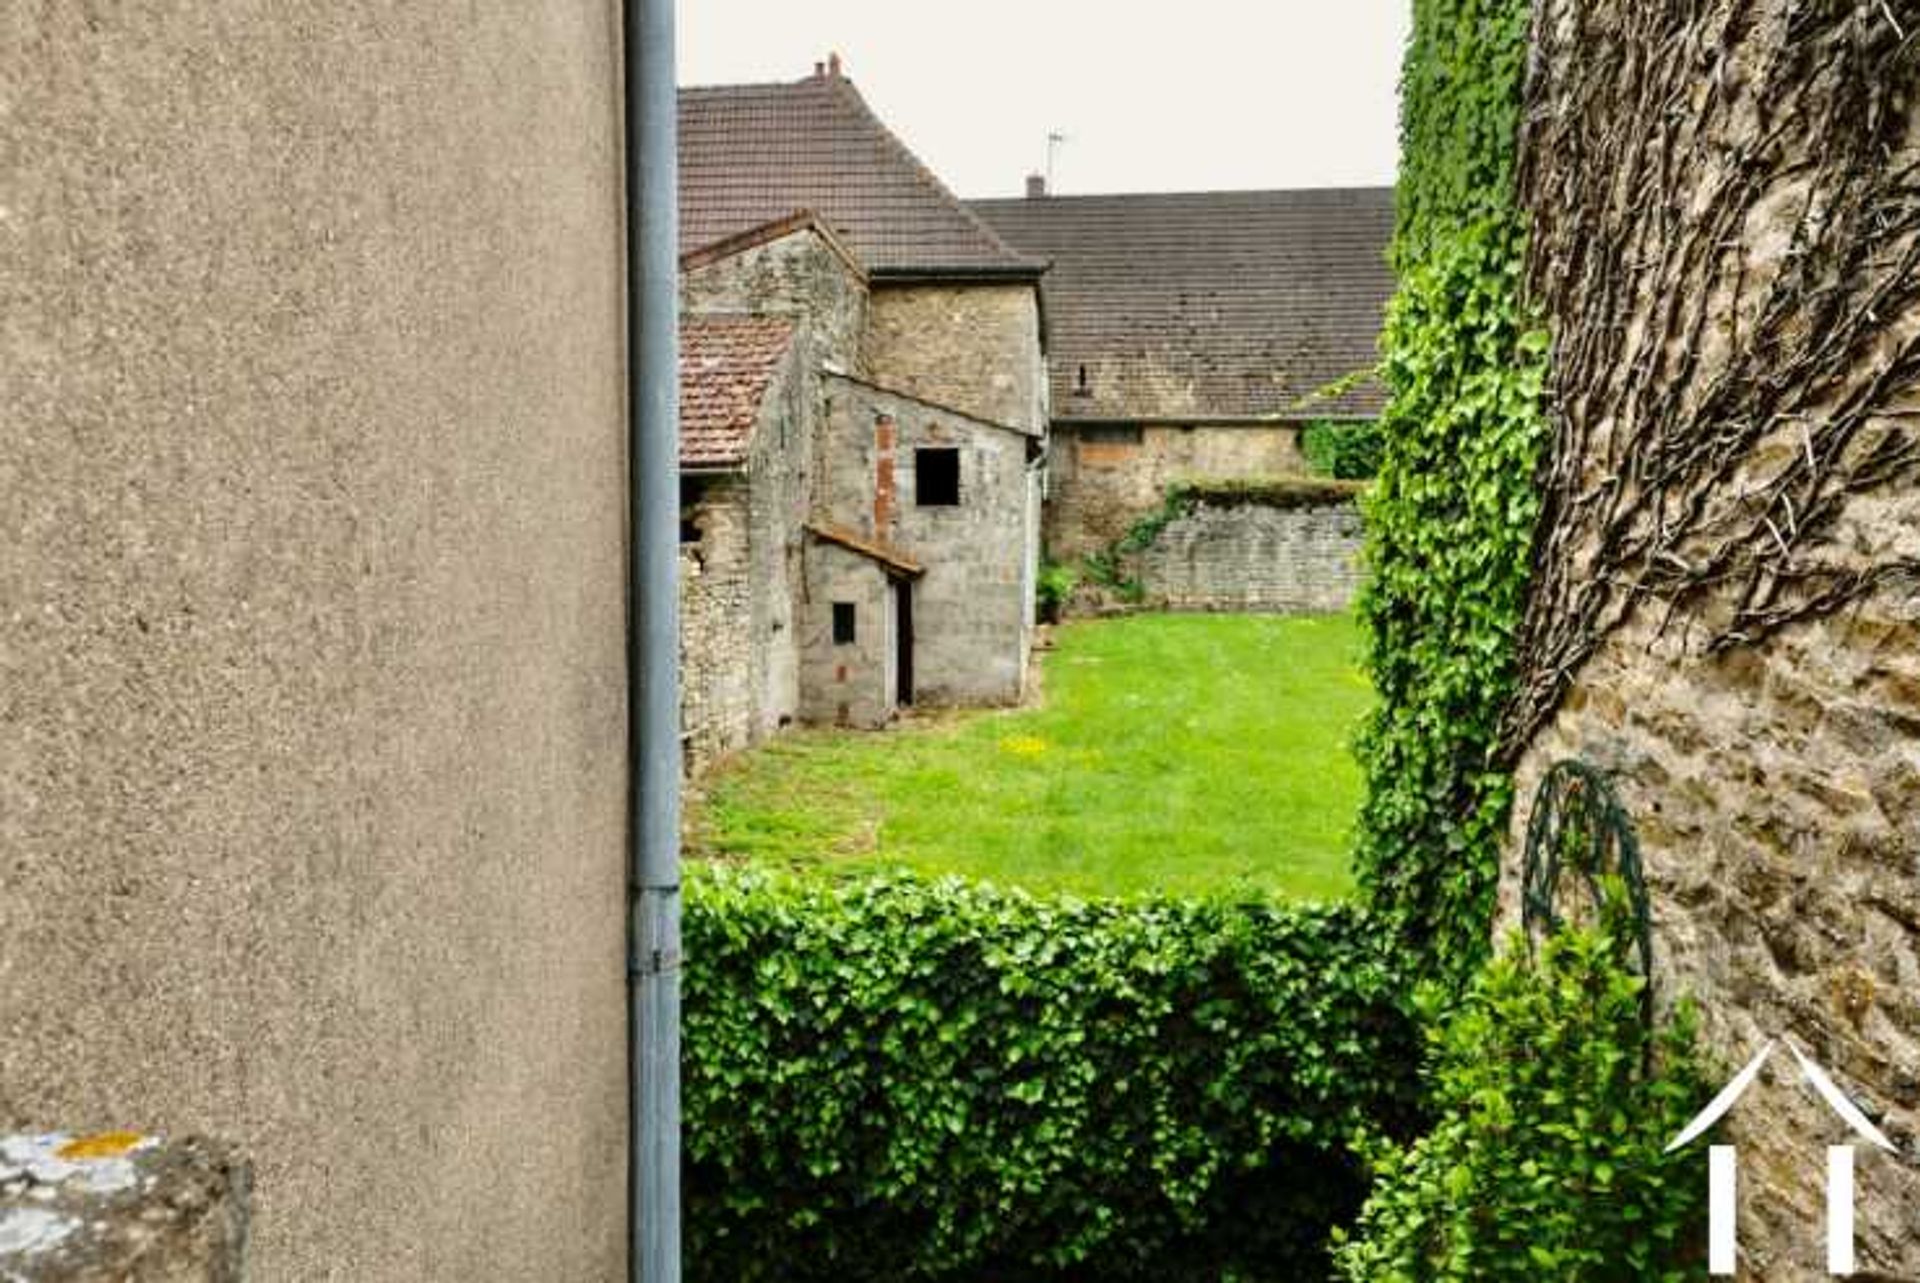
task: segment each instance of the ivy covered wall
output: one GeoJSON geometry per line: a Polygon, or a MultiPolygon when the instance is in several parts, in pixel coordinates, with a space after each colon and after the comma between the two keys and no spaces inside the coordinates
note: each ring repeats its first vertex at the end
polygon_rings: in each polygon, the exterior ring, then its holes
{"type": "Polygon", "coordinates": [[[1539,406],[1547,339],[1519,302],[1525,231],[1514,197],[1514,158],[1529,31],[1525,0],[1417,0],[1402,82],[1402,157],[1392,258],[1400,284],[1387,316],[1381,351],[1389,394],[1379,478],[1368,505],[1370,583],[1361,601],[1380,704],[1360,743],[1368,783],[1357,853],[1362,882],[1429,972],[1458,981],[1487,954],[1500,843],[1513,792],[1497,754],[1499,717],[1513,687],[1515,634],[1523,603],[1529,548],[1538,506],[1531,481],[1544,434],[1539,406]]]}

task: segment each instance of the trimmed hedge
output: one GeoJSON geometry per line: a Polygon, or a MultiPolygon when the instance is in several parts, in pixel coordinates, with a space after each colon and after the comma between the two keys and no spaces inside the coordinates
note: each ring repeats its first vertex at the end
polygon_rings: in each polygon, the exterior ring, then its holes
{"type": "Polygon", "coordinates": [[[709,867],[687,886],[684,1096],[689,1277],[709,1280],[1218,1279],[1297,1278],[1320,1272],[1328,1227],[1354,1214],[1365,1188],[1347,1141],[1363,1126],[1403,1134],[1412,1121],[1419,1039],[1404,1004],[1407,988],[1379,932],[1360,909],[1209,901],[1084,902],[898,875],[841,882],[709,867]]]}

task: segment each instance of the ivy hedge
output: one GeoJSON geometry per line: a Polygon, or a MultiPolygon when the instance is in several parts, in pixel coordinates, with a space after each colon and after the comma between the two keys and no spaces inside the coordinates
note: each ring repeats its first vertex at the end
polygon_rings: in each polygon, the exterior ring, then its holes
{"type": "Polygon", "coordinates": [[[1413,1120],[1419,1040],[1404,1002],[1409,987],[1384,939],[1361,909],[1204,901],[1078,902],[946,880],[886,877],[841,881],[716,868],[697,872],[686,902],[685,1083],[687,1262],[695,1280],[866,1280],[1293,1279],[1324,1253],[1329,1227],[1356,1212],[1366,1183],[1347,1141],[1363,1127],[1404,1135],[1413,1120]]]}
{"type": "Polygon", "coordinates": [[[1399,281],[1382,336],[1382,374],[1388,388],[1379,476],[1366,503],[1370,576],[1361,601],[1379,703],[1359,743],[1368,786],[1355,850],[1358,873],[1376,911],[1392,924],[1425,973],[1459,986],[1488,954],[1499,841],[1511,807],[1511,778],[1497,751],[1498,723],[1515,681],[1514,640],[1521,616],[1538,501],[1533,477],[1545,436],[1541,399],[1547,345],[1545,333],[1520,302],[1525,226],[1515,205],[1513,172],[1529,20],[1527,0],[1417,0],[1402,84],[1402,159],[1392,257],[1399,281]]]}

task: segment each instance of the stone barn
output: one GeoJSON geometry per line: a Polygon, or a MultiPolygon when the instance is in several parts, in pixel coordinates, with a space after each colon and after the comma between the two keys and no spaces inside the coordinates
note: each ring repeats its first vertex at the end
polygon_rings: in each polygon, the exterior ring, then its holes
{"type": "Polygon", "coordinates": [[[689,762],[696,768],[798,721],[881,727],[905,704],[1006,704],[1022,697],[1030,646],[1047,413],[1038,283],[1044,265],[1013,250],[950,193],[870,111],[835,60],[796,83],[685,89],[681,94],[683,378],[683,715],[689,762]]]}
{"type": "MultiPolygon", "coordinates": [[[[1392,188],[1053,197],[1033,178],[1023,200],[976,200],[971,207],[1022,252],[1051,261],[1044,282],[1052,420],[1044,542],[1049,556],[1064,562],[1107,549],[1163,504],[1172,485],[1183,480],[1261,480],[1309,471],[1299,442],[1302,428],[1316,419],[1376,419],[1383,392],[1372,376],[1383,310],[1394,285],[1385,257],[1395,215],[1392,188]]],[[[1202,549],[1202,565],[1184,565],[1164,587],[1164,604],[1234,609],[1254,602],[1320,598],[1271,585],[1270,549],[1301,549],[1333,563],[1299,568],[1319,583],[1354,582],[1360,523],[1349,498],[1336,514],[1237,506],[1232,516],[1189,522],[1184,549],[1202,549]],[[1241,570],[1270,582],[1240,582],[1241,570]]]]}

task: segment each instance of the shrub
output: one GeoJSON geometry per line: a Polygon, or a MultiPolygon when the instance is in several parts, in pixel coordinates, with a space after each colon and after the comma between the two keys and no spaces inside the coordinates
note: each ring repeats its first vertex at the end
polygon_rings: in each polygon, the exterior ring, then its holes
{"type": "Polygon", "coordinates": [[[836,881],[707,868],[691,880],[686,910],[686,1190],[691,1278],[719,1280],[952,1280],[1297,1278],[1324,1246],[1329,1225],[1354,1213],[1365,1184],[1345,1139],[1364,1124],[1405,1132],[1419,1047],[1401,999],[1406,987],[1361,909],[1195,901],[1084,902],[895,876],[836,881]]]}
{"type": "Polygon", "coordinates": [[[1371,420],[1318,420],[1308,424],[1301,432],[1301,449],[1313,471],[1322,475],[1342,480],[1365,480],[1378,474],[1383,446],[1383,438],[1379,424],[1371,420]]]}
{"type": "Polygon", "coordinates": [[[1069,565],[1048,561],[1042,565],[1036,583],[1036,599],[1037,613],[1043,622],[1053,623],[1059,620],[1066,603],[1079,581],[1079,573],[1069,565]]]}
{"type": "Polygon", "coordinates": [[[1465,1279],[1597,1283],[1678,1278],[1695,1243],[1705,1181],[1695,1154],[1662,1155],[1662,1147],[1707,1097],[1688,1009],[1654,1033],[1643,1025],[1639,979],[1626,968],[1616,932],[1575,928],[1545,940],[1536,965],[1518,938],[1482,971],[1456,1010],[1431,1032],[1430,1085],[1437,1124],[1405,1149],[1381,1142],[1363,1146],[1378,1178],[1351,1238],[1334,1249],[1338,1275],[1355,1283],[1465,1279]],[[1658,1072],[1643,1071],[1650,1054],[1658,1072]]]}

